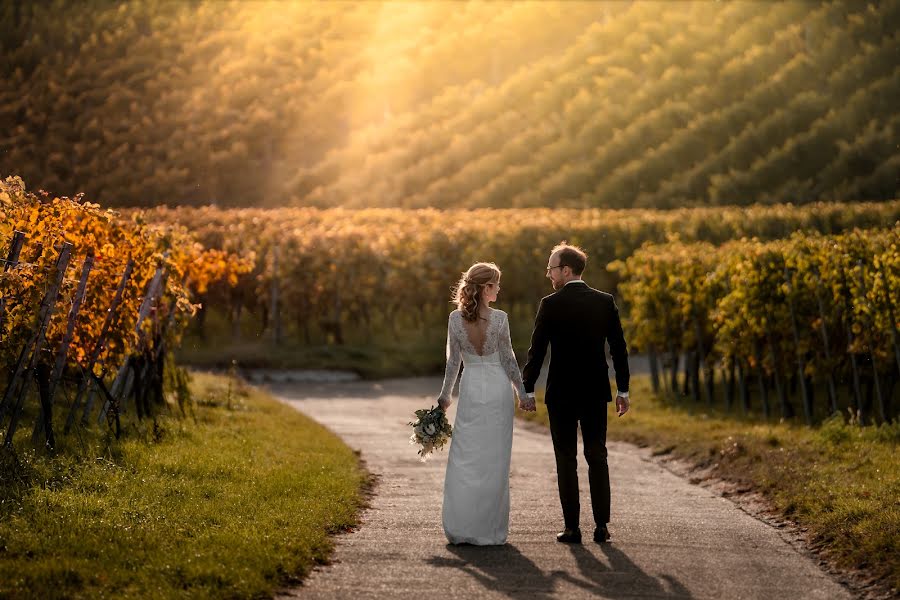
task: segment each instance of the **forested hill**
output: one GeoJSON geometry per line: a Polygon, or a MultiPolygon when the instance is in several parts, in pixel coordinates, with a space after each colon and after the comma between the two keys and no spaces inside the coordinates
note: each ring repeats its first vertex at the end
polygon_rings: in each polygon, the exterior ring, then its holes
{"type": "Polygon", "coordinates": [[[110,205],[180,204],[447,207],[584,206],[645,207],[883,199],[900,197],[900,0],[816,2],[480,2],[316,3],[135,0],[11,1],[0,5],[0,173],[21,175],[33,187],[61,193],[86,192],[90,200],[110,205]]]}

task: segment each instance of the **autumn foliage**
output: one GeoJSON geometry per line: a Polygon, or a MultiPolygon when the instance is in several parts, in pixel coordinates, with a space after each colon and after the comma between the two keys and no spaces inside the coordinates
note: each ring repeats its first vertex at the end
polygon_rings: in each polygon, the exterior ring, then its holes
{"type": "Polygon", "coordinates": [[[672,357],[683,353],[705,366],[704,377],[710,382],[714,369],[722,368],[722,380],[735,387],[735,373],[757,387],[757,395],[768,385],[774,405],[755,408],[787,417],[802,413],[809,422],[850,407],[858,418],[888,421],[897,414],[890,402],[900,371],[900,224],[894,226],[829,235],[813,232],[798,232],[783,240],[740,239],[721,245],[675,240],[660,244],[649,244],[611,267],[624,279],[619,288],[628,305],[627,330],[634,349],[672,357]],[[797,405],[789,404],[787,386],[797,389],[797,405]],[[812,395],[817,386],[820,394],[817,402],[812,395]]]}
{"type": "Polygon", "coordinates": [[[38,312],[52,281],[57,278],[57,262],[64,241],[74,245],[47,327],[40,355],[34,363],[54,364],[70,320],[69,309],[74,303],[85,260],[91,256],[93,261],[64,366],[69,374],[77,374],[88,367],[93,349],[101,342],[102,353],[93,368],[97,376],[116,371],[129,356],[165,342],[170,347],[177,345],[188,321],[197,309],[196,294],[205,290],[214,281],[236,282],[238,276],[249,269],[247,262],[218,249],[206,249],[182,228],[144,222],[138,214],[129,219],[80,198],[53,197],[46,193],[30,194],[17,176],[0,181],[0,242],[7,249],[17,230],[27,236],[17,261],[5,263],[0,283],[3,310],[0,325],[0,366],[5,374],[11,373],[39,327],[38,312]],[[148,316],[137,329],[138,314],[152,278],[159,271],[163,274],[163,287],[155,294],[148,316]],[[105,338],[101,340],[101,331],[129,259],[134,264],[105,338]]]}

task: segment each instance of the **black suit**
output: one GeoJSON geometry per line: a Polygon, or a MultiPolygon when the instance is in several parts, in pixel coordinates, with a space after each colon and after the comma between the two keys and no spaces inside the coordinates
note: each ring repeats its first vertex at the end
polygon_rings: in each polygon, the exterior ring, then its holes
{"type": "Polygon", "coordinates": [[[612,295],[591,288],[582,281],[568,283],[558,291],[542,299],[536,318],[527,360],[523,373],[525,390],[532,393],[549,345],[552,349],[545,397],[556,458],[560,497],[566,528],[578,528],[580,511],[577,472],[577,426],[581,423],[584,452],[588,464],[593,513],[597,526],[609,523],[610,505],[610,491],[606,444],[606,404],[612,400],[604,344],[609,343],[618,391],[628,392],[629,376],[626,345],[617,308],[612,295]]]}

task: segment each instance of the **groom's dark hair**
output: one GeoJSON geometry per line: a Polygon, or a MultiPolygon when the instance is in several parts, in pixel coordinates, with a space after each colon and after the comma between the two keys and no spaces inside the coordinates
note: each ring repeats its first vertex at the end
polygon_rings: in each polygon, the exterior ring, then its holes
{"type": "Polygon", "coordinates": [[[559,253],[559,262],[560,266],[569,266],[575,275],[579,276],[583,273],[587,259],[587,255],[580,247],[568,244],[565,240],[554,247],[551,254],[559,253]]]}

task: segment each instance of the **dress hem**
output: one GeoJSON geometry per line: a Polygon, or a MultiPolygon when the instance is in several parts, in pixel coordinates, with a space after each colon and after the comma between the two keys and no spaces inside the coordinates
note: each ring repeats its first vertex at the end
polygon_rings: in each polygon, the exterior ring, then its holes
{"type": "Polygon", "coordinates": [[[505,545],[508,539],[504,538],[500,541],[487,538],[455,537],[447,535],[446,536],[450,544],[457,545],[467,544],[480,546],[497,545],[505,545]]]}

